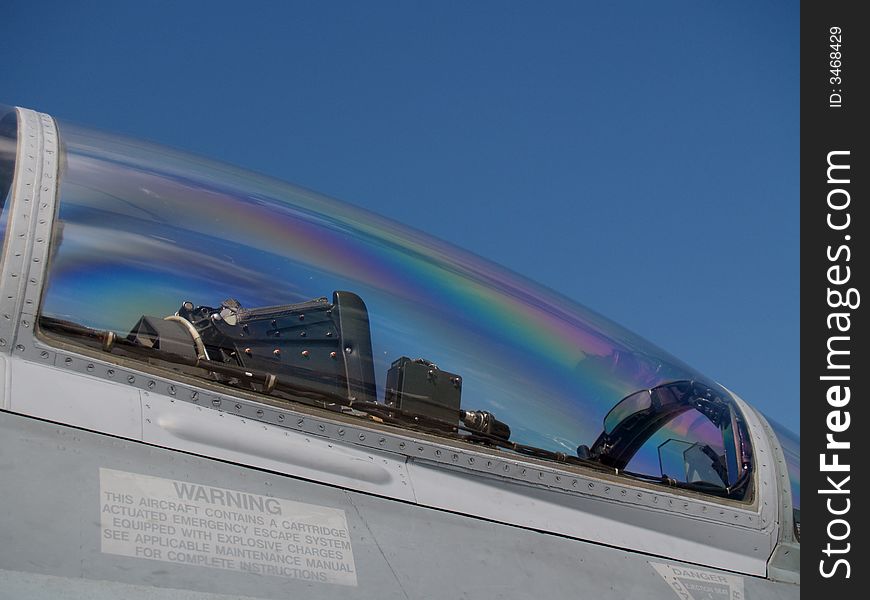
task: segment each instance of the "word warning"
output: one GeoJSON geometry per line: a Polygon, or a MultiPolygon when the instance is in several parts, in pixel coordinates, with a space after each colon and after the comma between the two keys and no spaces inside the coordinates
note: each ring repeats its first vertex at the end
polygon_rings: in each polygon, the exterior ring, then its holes
{"type": "Polygon", "coordinates": [[[742,577],[700,569],[650,561],[649,563],[670,586],[680,600],[744,600],[744,582],[742,577]]]}
{"type": "Polygon", "coordinates": [[[344,585],[357,585],[352,547],[345,514],[343,510],[193,483],[100,468],[101,549],[104,553],[169,562],[344,585]]]}

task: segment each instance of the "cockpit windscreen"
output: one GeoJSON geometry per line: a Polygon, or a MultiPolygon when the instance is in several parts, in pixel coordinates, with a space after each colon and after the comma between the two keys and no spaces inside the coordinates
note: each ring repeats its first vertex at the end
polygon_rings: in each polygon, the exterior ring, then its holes
{"type": "Polygon", "coordinates": [[[15,109],[0,104],[0,256],[2,256],[2,250],[5,244],[5,235],[7,227],[10,201],[16,161],[17,145],[17,114],[15,109]]]}

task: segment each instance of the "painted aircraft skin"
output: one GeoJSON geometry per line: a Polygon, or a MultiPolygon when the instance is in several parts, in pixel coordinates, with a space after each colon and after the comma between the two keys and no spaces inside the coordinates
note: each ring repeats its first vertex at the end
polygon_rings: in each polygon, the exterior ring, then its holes
{"type": "MultiPolygon", "coordinates": [[[[377,291],[360,284],[359,295],[338,290],[332,298],[251,311],[228,301],[215,308],[181,304],[178,313],[113,328],[54,308],[61,293],[67,305],[93,306],[80,271],[65,292],[64,268],[71,249],[105,233],[75,221],[100,212],[99,201],[69,190],[106,164],[80,135],[41,113],[0,107],[6,130],[0,157],[11,170],[0,232],[5,232],[0,285],[0,540],[0,598],[528,598],[799,598],[799,546],[786,453],[765,417],[742,400],[679,363],[656,362],[659,382],[623,389],[606,378],[653,377],[643,363],[653,350],[617,353],[622,366],[552,369],[552,379],[585,377],[624,400],[608,413],[601,435],[567,454],[545,446],[546,430],[526,431],[511,409],[459,405],[458,391],[432,409],[410,412],[412,393],[390,405],[374,397],[398,384],[381,373],[389,367],[411,387],[413,369],[422,369],[424,383],[445,376],[468,397],[485,367],[454,369],[416,360],[400,366],[378,353],[387,333],[377,291]],[[350,357],[328,355],[339,366],[338,393],[320,388],[322,378],[299,383],[260,368],[252,341],[233,347],[226,332],[269,320],[277,338],[282,319],[308,320],[302,336],[314,337],[317,316],[350,357]],[[663,424],[690,417],[710,419],[726,435],[723,449],[671,438],[659,445],[660,478],[632,475],[632,456],[663,424]],[[663,446],[681,443],[686,478],[665,476],[663,446]],[[350,373],[375,363],[376,378],[350,373]],[[214,356],[221,343],[228,349],[223,363],[214,356]],[[492,424],[508,415],[506,434],[492,424]],[[440,419],[445,410],[455,417],[449,428],[440,419]],[[364,329],[354,329],[357,315],[366,316],[364,329]],[[637,415],[658,417],[655,427],[637,415]],[[660,374],[670,368],[687,378],[660,374]]],[[[596,316],[582,313],[584,331],[614,331],[611,339],[597,332],[593,342],[635,339],[596,316]]],[[[314,214],[311,221],[348,232],[336,210],[314,214]]],[[[191,188],[202,173],[176,174],[162,181],[191,188]]],[[[277,361],[299,345],[275,345],[269,360],[277,361]]],[[[159,199],[160,190],[137,181],[135,188],[159,199]]],[[[110,285],[99,292],[122,304],[110,285]]],[[[139,248],[118,234],[132,256],[139,248]]],[[[154,218],[161,228],[178,224],[154,218]]]]}

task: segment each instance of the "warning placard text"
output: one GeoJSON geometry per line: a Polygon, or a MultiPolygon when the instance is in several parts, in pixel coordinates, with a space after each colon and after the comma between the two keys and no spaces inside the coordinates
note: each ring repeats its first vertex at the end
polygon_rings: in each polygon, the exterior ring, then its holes
{"type": "Polygon", "coordinates": [[[271,576],[288,577],[320,582],[355,586],[357,581],[350,537],[345,514],[343,510],[200,484],[100,468],[101,551],[105,553],[190,565],[226,569],[271,576]]]}

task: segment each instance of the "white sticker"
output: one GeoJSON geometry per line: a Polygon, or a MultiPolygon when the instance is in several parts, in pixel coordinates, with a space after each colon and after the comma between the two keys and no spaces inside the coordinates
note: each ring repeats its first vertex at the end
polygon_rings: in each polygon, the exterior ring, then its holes
{"type": "Polygon", "coordinates": [[[345,514],[343,510],[193,483],[100,468],[101,550],[105,553],[190,565],[194,565],[343,585],[357,585],[352,547],[345,514]]]}
{"type": "Polygon", "coordinates": [[[670,586],[681,600],[744,600],[744,582],[742,577],[696,568],[649,561],[649,562],[670,586]]]}

